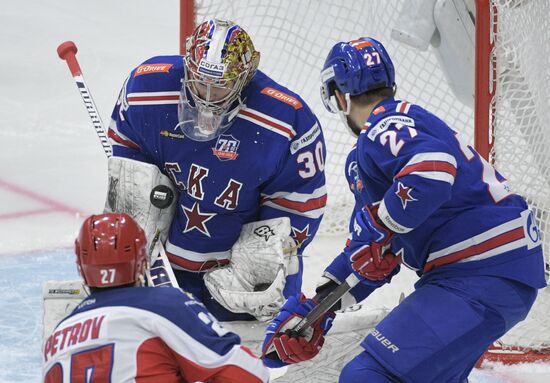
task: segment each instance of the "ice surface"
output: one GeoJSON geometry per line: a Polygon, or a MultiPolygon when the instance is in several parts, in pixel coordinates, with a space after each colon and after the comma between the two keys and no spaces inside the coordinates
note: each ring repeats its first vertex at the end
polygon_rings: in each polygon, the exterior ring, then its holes
{"type": "Polygon", "coordinates": [[[74,257],[72,250],[45,252],[25,255],[0,256],[0,382],[40,382],[41,368],[42,329],[41,322],[42,285],[46,280],[65,279],[76,279],[77,275],[74,257]]]}
{"type": "MultiPolygon", "coordinates": [[[[75,40],[79,49],[78,57],[86,79],[104,122],[108,122],[111,109],[123,80],[132,68],[150,56],[178,53],[178,1],[110,0],[22,0],[2,2],[0,18],[0,219],[0,382],[39,382],[41,372],[41,288],[44,281],[54,279],[73,279],[77,277],[72,250],[75,235],[84,216],[102,210],[106,191],[106,160],[66,65],[56,56],[57,45],[66,40],[75,40]]],[[[473,383],[550,381],[550,366],[523,366],[512,369],[498,366],[473,373],[473,383]]],[[[345,239],[339,238],[317,238],[308,251],[304,291],[312,294],[317,277],[330,258],[337,254],[345,239]]],[[[374,306],[394,305],[402,291],[411,292],[415,276],[405,271],[392,284],[375,293],[368,301],[374,306]]]]}

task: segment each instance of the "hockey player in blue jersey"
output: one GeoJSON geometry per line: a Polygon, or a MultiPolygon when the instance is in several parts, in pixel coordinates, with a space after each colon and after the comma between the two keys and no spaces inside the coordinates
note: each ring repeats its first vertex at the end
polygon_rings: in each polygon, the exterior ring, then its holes
{"type": "MultiPolygon", "coordinates": [[[[245,224],[286,216],[290,221],[288,237],[293,239],[285,249],[298,249],[299,256],[316,234],[326,203],[324,164],[325,152],[324,139],[318,120],[300,96],[285,88],[257,69],[260,57],[247,33],[233,22],[214,19],[201,23],[187,40],[185,56],[160,56],[151,58],[133,70],[126,81],[112,115],[109,134],[115,156],[155,165],[165,175],[169,177],[179,193],[175,213],[167,234],[165,249],[180,286],[204,302],[219,320],[254,319],[249,313],[256,308],[266,308],[274,301],[272,291],[280,289],[280,304],[272,314],[259,312],[256,318],[264,318],[276,313],[285,298],[300,291],[302,278],[302,262],[300,257],[293,257],[285,267],[284,287],[278,286],[261,295],[269,281],[259,285],[246,287],[257,296],[245,305],[254,306],[247,311],[233,309],[228,298],[221,307],[202,281],[206,272],[229,263],[231,252],[245,224]]],[[[110,180],[110,196],[116,196],[116,189],[125,179],[110,180]]],[[[262,268],[249,263],[250,273],[260,272],[262,268]]],[[[217,289],[223,292],[230,288],[222,286],[217,289]]]]}
{"type": "Polygon", "coordinates": [[[464,382],[478,359],[491,344],[527,316],[539,289],[545,286],[544,267],[540,237],[533,215],[523,198],[513,192],[504,178],[470,146],[464,143],[446,123],[420,106],[394,98],[396,86],[393,63],[381,43],[370,37],[337,43],[329,53],[321,73],[323,102],[330,112],[339,114],[358,142],[347,157],[346,176],[356,201],[350,224],[351,238],[342,253],[327,267],[314,300],[298,295],[287,300],[280,313],[269,325],[264,343],[265,362],[272,367],[310,359],[318,353],[334,314],[330,312],[316,322],[305,338],[287,332],[330,291],[353,272],[363,280],[339,301],[339,306],[361,301],[379,286],[389,282],[400,269],[400,263],[416,271],[420,278],[413,293],[405,299],[367,335],[361,344],[364,351],[347,364],[341,373],[340,382],[412,382],[421,383],[464,382]]]}

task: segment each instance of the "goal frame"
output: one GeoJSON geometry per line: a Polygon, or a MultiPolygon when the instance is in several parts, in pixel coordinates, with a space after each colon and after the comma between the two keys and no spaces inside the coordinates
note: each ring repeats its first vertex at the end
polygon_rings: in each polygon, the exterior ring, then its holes
{"type": "MultiPolygon", "coordinates": [[[[475,35],[474,82],[474,101],[473,105],[474,117],[473,141],[476,151],[484,158],[494,164],[495,156],[494,149],[497,112],[496,102],[497,90],[497,58],[496,51],[498,11],[497,6],[493,4],[491,0],[475,0],[475,35]]],[[[522,349],[520,353],[516,348],[508,351],[493,347],[497,351],[493,353],[486,353],[482,359],[502,362],[507,364],[540,360],[550,361],[550,354],[548,349],[538,350],[522,349]]],[[[180,0],[180,29],[179,50],[181,55],[185,54],[185,40],[193,31],[197,22],[196,17],[195,0],[180,0]]]]}
{"type": "MultiPolygon", "coordinates": [[[[477,152],[487,160],[492,149],[495,121],[493,117],[495,113],[495,106],[492,102],[496,91],[496,69],[494,52],[497,14],[497,7],[492,7],[489,0],[475,0],[476,12],[475,39],[476,37],[475,52],[475,93],[474,146],[477,152]]],[[[185,39],[193,33],[196,24],[195,0],[180,0],[179,50],[181,55],[185,55],[185,39]]]]}

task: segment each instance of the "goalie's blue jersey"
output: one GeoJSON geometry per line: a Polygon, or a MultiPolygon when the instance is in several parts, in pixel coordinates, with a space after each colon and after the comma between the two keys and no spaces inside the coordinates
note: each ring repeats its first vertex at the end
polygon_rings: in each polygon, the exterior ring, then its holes
{"type": "Polygon", "coordinates": [[[228,262],[229,251],[239,236],[242,225],[249,222],[283,216],[290,217],[293,237],[301,244],[300,253],[315,235],[324,211],[326,196],[324,168],[325,151],[323,135],[318,120],[300,96],[280,85],[259,70],[241,95],[246,106],[240,110],[231,127],[218,137],[209,141],[199,142],[186,137],[178,127],[178,106],[184,70],[183,56],[157,56],[146,61],[132,71],[124,86],[112,115],[109,134],[115,156],[121,156],[154,164],[170,177],[180,192],[177,208],[169,233],[166,248],[170,261],[176,269],[200,271],[228,262]]]}
{"type": "MultiPolygon", "coordinates": [[[[404,264],[413,269],[420,275],[434,275],[440,272],[492,275],[518,280],[538,288],[545,286],[541,239],[533,214],[522,197],[514,193],[505,179],[471,147],[465,144],[447,124],[421,107],[407,102],[389,98],[379,103],[369,117],[346,163],[346,177],[356,198],[356,210],[365,205],[379,205],[378,213],[382,222],[397,234],[392,242],[392,250],[403,255],[404,264]]],[[[351,220],[350,231],[354,228],[351,220]]]]}

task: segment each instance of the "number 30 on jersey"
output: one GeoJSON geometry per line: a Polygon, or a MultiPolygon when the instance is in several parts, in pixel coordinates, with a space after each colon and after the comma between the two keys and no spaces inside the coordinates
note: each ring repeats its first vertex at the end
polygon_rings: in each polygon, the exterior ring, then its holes
{"type": "Polygon", "coordinates": [[[304,179],[313,177],[319,172],[323,172],[325,167],[324,158],[323,143],[320,141],[318,141],[315,146],[313,150],[301,152],[297,157],[297,164],[302,165],[300,169],[299,167],[298,174],[304,179]]]}

